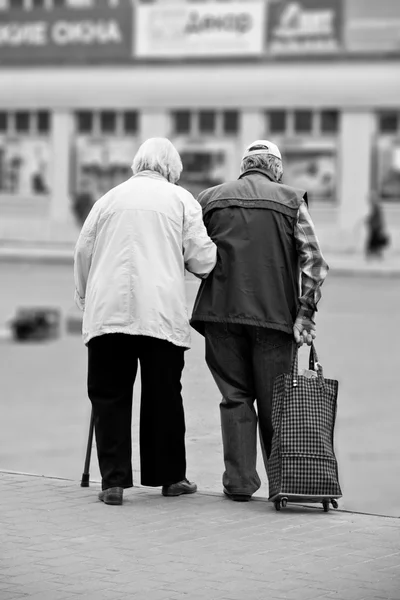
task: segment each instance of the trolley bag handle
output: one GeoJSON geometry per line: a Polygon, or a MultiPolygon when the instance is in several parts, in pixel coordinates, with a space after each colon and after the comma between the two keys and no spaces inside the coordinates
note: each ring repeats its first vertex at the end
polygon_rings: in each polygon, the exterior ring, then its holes
{"type": "MultiPolygon", "coordinates": [[[[309,360],[309,369],[315,371],[316,371],[318,379],[320,384],[323,384],[323,376],[322,367],[318,360],[318,356],[313,342],[310,347],[309,360]]],[[[292,365],[291,375],[292,379],[293,387],[297,387],[298,383],[299,372],[298,365],[298,354],[299,350],[296,344],[295,352],[292,365]]]]}

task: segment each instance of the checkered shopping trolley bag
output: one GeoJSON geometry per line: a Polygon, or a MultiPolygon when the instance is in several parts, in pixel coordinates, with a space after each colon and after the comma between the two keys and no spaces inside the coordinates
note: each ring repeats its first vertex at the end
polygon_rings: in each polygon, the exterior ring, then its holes
{"type": "Polygon", "coordinates": [[[277,511],[289,502],[313,503],[320,502],[327,513],[330,506],[338,507],[337,500],[342,494],[338,479],[338,471],[333,442],[337,405],[338,381],[325,378],[313,344],[310,349],[309,370],[299,375],[298,366],[298,348],[295,352],[291,372],[277,377],[274,384],[272,414],[273,436],[271,453],[267,463],[267,471],[269,483],[269,500],[273,502],[277,511]]]}

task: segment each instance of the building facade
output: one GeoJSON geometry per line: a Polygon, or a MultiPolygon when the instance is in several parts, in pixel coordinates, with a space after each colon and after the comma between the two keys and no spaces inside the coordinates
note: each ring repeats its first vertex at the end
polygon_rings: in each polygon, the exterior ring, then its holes
{"type": "Polygon", "coordinates": [[[0,241],[17,240],[39,243],[73,243],[79,231],[71,209],[74,199],[86,193],[97,199],[108,189],[130,176],[130,165],[140,142],[152,136],[170,137],[183,157],[184,171],[181,183],[193,192],[237,176],[244,147],[256,138],[272,139],[282,150],[286,182],[309,190],[311,212],[325,250],[349,252],[362,249],[371,198],[375,194],[383,206],[394,249],[400,249],[400,1],[381,0],[379,11],[374,0],[290,0],[202,1],[192,3],[181,0],[132,3],[128,0],[19,0],[0,0],[0,241]]]}

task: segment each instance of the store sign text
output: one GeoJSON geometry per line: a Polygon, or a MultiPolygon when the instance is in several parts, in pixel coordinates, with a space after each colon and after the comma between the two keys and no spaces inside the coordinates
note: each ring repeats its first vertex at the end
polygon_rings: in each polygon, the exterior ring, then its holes
{"type": "Polygon", "coordinates": [[[60,46],[73,45],[92,45],[97,44],[101,45],[120,44],[123,42],[123,36],[118,21],[112,19],[92,21],[88,20],[72,22],[72,21],[61,20],[54,22],[49,28],[49,24],[44,21],[40,21],[29,23],[14,23],[0,24],[0,47],[42,46],[46,46],[50,43],[60,46]]]}
{"type": "Polygon", "coordinates": [[[337,51],[339,47],[341,34],[340,35],[341,4],[340,0],[309,0],[287,1],[283,4],[271,4],[269,17],[269,50],[274,53],[318,52],[337,51]]]}
{"type": "Polygon", "coordinates": [[[231,13],[219,15],[202,15],[201,13],[193,11],[189,15],[187,24],[184,29],[185,33],[190,34],[197,34],[205,32],[214,32],[223,31],[244,34],[251,30],[253,23],[252,16],[248,13],[231,13]]]}
{"type": "Polygon", "coordinates": [[[333,35],[334,31],[334,13],[332,10],[318,11],[302,11],[301,8],[295,5],[290,5],[286,11],[282,14],[280,25],[275,31],[276,35],[286,36],[290,37],[294,34],[307,36],[314,35],[333,35]]]}

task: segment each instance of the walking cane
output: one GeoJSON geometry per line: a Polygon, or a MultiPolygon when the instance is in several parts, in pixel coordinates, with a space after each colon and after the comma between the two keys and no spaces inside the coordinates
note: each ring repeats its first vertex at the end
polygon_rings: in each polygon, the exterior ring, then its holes
{"type": "Polygon", "coordinates": [[[90,420],[88,440],[85,460],[84,469],[82,476],[81,483],[81,487],[89,487],[89,480],[90,474],[89,474],[91,455],[92,445],[93,441],[94,425],[94,417],[92,409],[90,420]]]}

